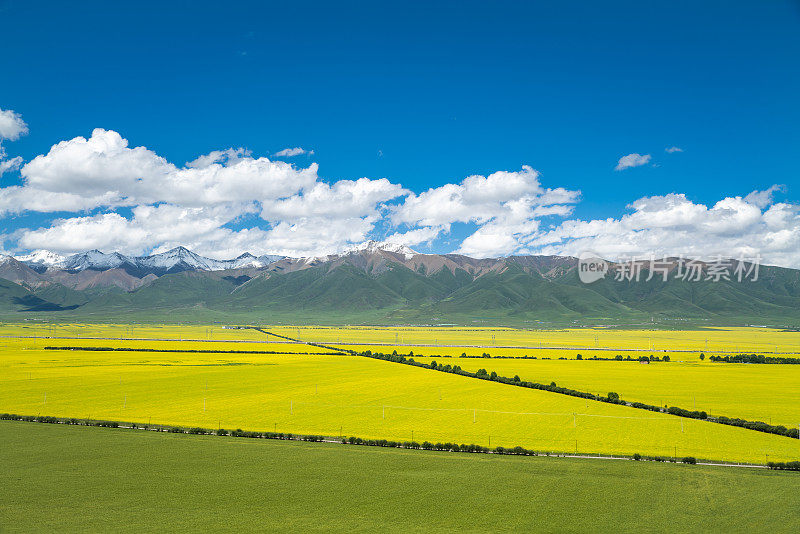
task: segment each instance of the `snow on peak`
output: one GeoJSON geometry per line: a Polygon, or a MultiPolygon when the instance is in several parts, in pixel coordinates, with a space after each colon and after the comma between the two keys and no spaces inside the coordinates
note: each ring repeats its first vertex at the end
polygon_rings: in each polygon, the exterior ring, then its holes
{"type": "Polygon", "coordinates": [[[203,257],[190,251],[184,247],[180,246],[164,252],[144,257],[137,258],[139,264],[146,267],[164,269],[168,270],[178,265],[187,266],[194,269],[210,271],[224,269],[224,267],[220,267],[220,261],[203,257]]]}
{"type": "Polygon", "coordinates": [[[48,267],[60,267],[64,265],[66,257],[50,251],[40,249],[27,254],[14,257],[21,262],[30,265],[40,265],[48,267]]]}
{"type": "Polygon", "coordinates": [[[33,267],[50,267],[61,268],[72,271],[93,270],[106,270],[125,266],[147,270],[166,271],[177,268],[177,270],[191,270],[214,271],[238,268],[261,268],[284,258],[284,256],[272,255],[262,255],[257,257],[250,253],[245,253],[234,259],[226,260],[217,260],[199,255],[182,246],[179,246],[164,252],[140,257],[130,257],[117,252],[105,253],[95,249],[68,256],[64,256],[45,250],[39,250],[14,258],[19,261],[33,267]]]}
{"type": "Polygon", "coordinates": [[[249,253],[246,253],[232,260],[224,262],[229,265],[225,268],[243,268],[250,267],[259,268],[264,267],[279,260],[284,258],[284,256],[274,255],[264,255],[256,257],[249,253]]]}
{"type": "Polygon", "coordinates": [[[363,252],[372,253],[381,251],[402,254],[408,257],[418,254],[417,252],[405,245],[399,244],[370,240],[350,247],[345,250],[344,254],[363,252]]]}
{"type": "Polygon", "coordinates": [[[63,267],[70,270],[83,270],[90,269],[103,270],[115,268],[127,263],[133,264],[134,262],[128,257],[117,252],[106,254],[95,249],[70,256],[63,262],[63,267]]]}
{"type": "Polygon", "coordinates": [[[139,264],[145,267],[164,269],[168,270],[178,265],[187,266],[193,269],[207,271],[216,271],[229,269],[253,267],[258,268],[263,267],[284,257],[267,255],[256,257],[249,253],[245,253],[234,259],[228,260],[218,260],[201,256],[183,247],[179,246],[165,252],[145,257],[138,258],[139,264]]]}

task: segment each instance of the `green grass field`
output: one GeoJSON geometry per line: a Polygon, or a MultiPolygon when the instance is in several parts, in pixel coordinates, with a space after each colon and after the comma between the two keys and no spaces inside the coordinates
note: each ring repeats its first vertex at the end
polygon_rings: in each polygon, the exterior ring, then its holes
{"type": "Polygon", "coordinates": [[[624,460],[595,460],[477,455],[326,444],[197,436],[1,421],[0,426],[0,529],[4,532],[59,531],[149,532],[154,531],[355,531],[414,532],[450,531],[627,532],[793,532],[800,528],[798,474],[757,469],[647,463],[624,460]]]}

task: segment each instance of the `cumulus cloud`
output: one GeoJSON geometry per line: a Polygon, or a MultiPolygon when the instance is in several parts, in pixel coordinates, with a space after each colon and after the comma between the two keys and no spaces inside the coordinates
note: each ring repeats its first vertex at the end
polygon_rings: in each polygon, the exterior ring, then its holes
{"type": "Polygon", "coordinates": [[[551,230],[532,234],[526,244],[526,251],[544,254],[563,254],[576,256],[585,251],[594,251],[610,259],[625,259],[635,256],[642,258],[653,254],[657,257],[682,255],[689,257],[712,259],[721,256],[728,258],[753,258],[760,254],[765,262],[788,266],[800,266],[800,206],[784,203],[765,205],[761,200],[770,196],[765,192],[755,192],[745,197],[725,197],[710,207],[690,200],[683,193],[641,198],[630,205],[631,212],[617,219],[611,218],[600,220],[567,220],[551,230]]]}
{"type": "Polygon", "coordinates": [[[449,184],[420,193],[409,195],[403,203],[392,209],[391,220],[396,225],[423,226],[448,231],[453,223],[472,223],[478,225],[478,229],[464,240],[457,252],[482,257],[512,253],[520,244],[518,237],[536,230],[539,218],[551,215],[565,215],[571,211],[571,205],[578,201],[581,192],[560,188],[550,189],[541,186],[538,172],[529,166],[523,166],[522,170],[514,172],[502,171],[486,176],[470,176],[458,184],[449,184]]]}
{"type": "MultiPolygon", "coordinates": [[[[0,159],[0,173],[19,168],[23,185],[0,187],[0,217],[28,211],[71,213],[37,228],[24,228],[2,234],[3,242],[16,251],[42,249],[71,253],[93,248],[135,255],[161,251],[180,245],[213,257],[234,257],[244,252],[298,256],[318,256],[337,252],[352,244],[375,238],[408,246],[431,243],[452,231],[454,224],[469,230],[454,252],[480,257],[533,253],[578,255],[588,249],[611,259],[649,255],[722,256],[761,255],[766,262],[800,268],[800,205],[773,200],[776,193],[785,189],[777,185],[742,196],[728,196],[711,205],[700,204],[679,193],[641,198],[629,204],[627,213],[605,219],[585,220],[570,218],[581,192],[542,185],[540,174],[531,167],[472,176],[417,193],[385,178],[323,181],[314,162],[304,168],[254,155],[242,147],[213,151],[178,167],[146,147],[131,147],[126,139],[113,130],[95,129],[90,136],[62,141],[24,165],[21,158],[0,159]]],[[[621,159],[618,169],[649,163],[650,155],[631,154],[621,159]]]]}
{"type": "Polygon", "coordinates": [[[292,148],[286,148],[275,153],[273,156],[278,157],[294,157],[300,155],[313,155],[315,151],[311,150],[308,151],[300,147],[296,147],[292,148]]]}
{"type": "Polygon", "coordinates": [[[682,152],[685,151],[681,148],[676,146],[673,146],[665,148],[665,152],[670,153],[682,152]]]}
{"type": "Polygon", "coordinates": [[[0,212],[85,210],[101,207],[118,207],[163,202],[196,207],[229,203],[245,203],[289,195],[314,184],[317,179],[317,167],[315,163],[304,169],[298,169],[288,163],[250,157],[243,150],[215,152],[191,162],[191,166],[180,168],[144,147],[129,148],[128,142],[116,132],[97,128],[89,138],[79,137],[58,143],[45,155],[38,156],[21,168],[24,185],[0,195],[0,212]],[[46,207],[38,199],[43,196],[49,198],[46,207]]]}
{"type": "MultiPolygon", "coordinates": [[[[365,238],[381,217],[383,203],[406,193],[404,188],[385,179],[340,180],[330,184],[320,180],[314,163],[303,169],[285,162],[253,157],[249,151],[241,148],[213,151],[179,167],[145,147],[130,147],[128,141],[112,130],[95,129],[89,138],[77,137],[54,145],[47,154],[39,155],[21,168],[23,185],[0,188],[0,216],[28,211],[47,212],[131,209],[132,216],[126,217],[115,212],[54,220],[49,227],[23,230],[17,233],[20,249],[46,248],[60,252],[74,252],[94,248],[137,254],[181,244],[216,255],[226,252],[280,253],[289,255],[329,253],[365,238]],[[260,218],[249,227],[231,231],[244,216],[260,218]]],[[[19,166],[21,160],[15,159],[8,167],[19,166]]]]}
{"type": "Polygon", "coordinates": [[[138,254],[154,249],[161,251],[180,245],[203,249],[207,242],[220,242],[234,233],[222,226],[236,214],[224,208],[183,208],[173,205],[163,204],[159,206],[140,206],[132,209],[132,217],[128,218],[114,212],[82,217],[74,217],[55,220],[49,227],[33,230],[24,230],[19,233],[19,246],[28,249],[46,249],[63,253],[67,253],[96,248],[109,251],[118,251],[129,254],[138,254]]]}
{"type": "Polygon", "coordinates": [[[377,208],[380,203],[396,198],[406,192],[400,185],[391,183],[388,179],[371,180],[365,177],[355,181],[342,180],[330,185],[323,182],[319,182],[290,197],[277,199],[262,203],[262,218],[269,221],[284,220],[288,221],[316,216],[323,216],[338,219],[345,219],[355,216],[362,217],[370,215],[377,216],[377,208]]]}
{"type": "Polygon", "coordinates": [[[12,110],[6,110],[0,109],[0,139],[6,139],[12,141],[19,139],[19,137],[28,133],[28,127],[20,115],[12,110]]]}
{"type": "Polygon", "coordinates": [[[651,155],[649,154],[642,155],[637,153],[632,153],[627,155],[620,158],[615,168],[616,172],[630,168],[641,166],[647,164],[651,159],[651,155]]]}
{"type": "Polygon", "coordinates": [[[538,172],[527,165],[521,171],[515,172],[499,171],[486,177],[477,175],[468,177],[458,184],[447,184],[421,193],[409,195],[402,204],[394,208],[391,218],[395,224],[418,224],[426,226],[435,226],[448,225],[455,222],[471,222],[484,223],[509,211],[512,201],[519,200],[533,206],[575,203],[581,193],[560,188],[547,190],[540,185],[538,172]]]}

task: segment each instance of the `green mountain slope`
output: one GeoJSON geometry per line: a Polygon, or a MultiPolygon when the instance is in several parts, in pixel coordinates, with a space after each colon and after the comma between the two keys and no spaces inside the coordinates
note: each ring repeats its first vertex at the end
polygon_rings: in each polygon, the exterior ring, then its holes
{"type": "Polygon", "coordinates": [[[526,257],[482,261],[464,266],[435,257],[425,259],[429,262],[403,263],[402,259],[373,261],[347,259],[257,271],[180,272],[162,276],[130,292],[114,287],[79,291],[52,284],[32,290],[0,279],[0,313],[5,317],[42,317],[148,320],[238,320],[335,323],[350,322],[488,322],[500,324],[599,322],[609,323],[657,320],[676,320],[738,324],[767,323],[792,326],[800,323],[800,270],[762,266],[758,281],[683,281],[672,278],[665,282],[656,277],[648,282],[646,269],[639,281],[615,280],[612,275],[588,285],[579,282],[575,258],[526,257]]]}

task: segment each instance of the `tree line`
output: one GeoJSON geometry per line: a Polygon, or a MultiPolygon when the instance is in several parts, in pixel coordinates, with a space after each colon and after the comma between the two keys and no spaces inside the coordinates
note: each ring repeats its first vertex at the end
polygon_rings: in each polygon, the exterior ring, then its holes
{"type": "Polygon", "coordinates": [[[759,354],[737,354],[735,355],[731,355],[719,356],[713,355],[709,357],[709,360],[713,362],[736,363],[763,364],[800,364],[800,358],[788,357],[780,357],[766,356],[759,354]]]}
{"type": "MultiPolygon", "coordinates": [[[[240,429],[233,430],[157,425],[70,418],[62,418],[50,416],[30,416],[2,413],[0,420],[5,420],[115,428],[145,430],[181,434],[220,436],[227,436],[237,438],[286,440],[316,442],[326,441],[354,445],[409,449],[461,453],[475,453],[526,456],[572,456],[566,453],[536,451],[519,446],[509,447],[498,446],[493,448],[474,444],[442,443],[407,441],[397,441],[382,439],[366,439],[354,436],[336,438],[319,435],[310,435],[274,432],[247,431],[240,429]]],[[[625,457],[635,460],[682,462],[692,464],[697,463],[694,457],[674,458],[670,459],[656,456],[644,456],[637,453],[629,456],[619,454],[615,457],[625,457]]],[[[780,463],[774,466],[800,466],[800,462],[789,462],[788,464],[780,463]]],[[[773,467],[777,469],[793,469],[793,467],[773,467]]]]}

